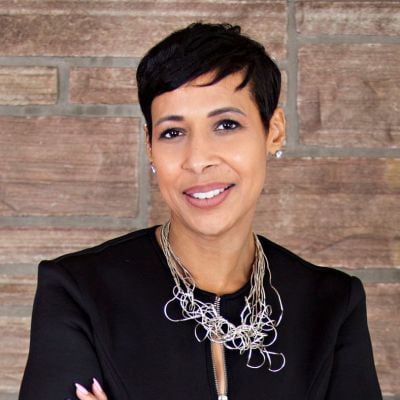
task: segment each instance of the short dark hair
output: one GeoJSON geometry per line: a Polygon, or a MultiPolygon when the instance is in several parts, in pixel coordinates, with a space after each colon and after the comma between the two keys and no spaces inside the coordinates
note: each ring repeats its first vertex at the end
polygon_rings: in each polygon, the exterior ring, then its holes
{"type": "Polygon", "coordinates": [[[195,23],[185,28],[172,33],[148,51],[139,64],[136,75],[137,79],[139,103],[147,124],[151,141],[152,134],[151,105],[154,98],[166,92],[171,91],[190,81],[208,72],[216,71],[215,78],[205,85],[213,85],[230,74],[241,71],[245,72],[244,78],[237,90],[243,89],[249,82],[251,92],[258,107],[263,124],[268,132],[270,118],[278,105],[281,83],[281,75],[279,69],[269,56],[262,45],[254,40],[242,34],[240,26],[233,26],[229,24],[217,24],[195,23]]]}

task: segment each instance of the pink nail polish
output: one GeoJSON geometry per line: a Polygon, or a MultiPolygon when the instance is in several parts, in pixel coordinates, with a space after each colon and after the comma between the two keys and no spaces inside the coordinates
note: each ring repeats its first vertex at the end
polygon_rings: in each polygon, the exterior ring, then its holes
{"type": "Polygon", "coordinates": [[[84,395],[90,394],[89,393],[83,386],[78,383],[75,383],[76,388],[78,392],[84,395]]]}
{"type": "Polygon", "coordinates": [[[93,377],[93,384],[96,389],[101,392],[103,392],[103,390],[101,386],[97,380],[95,380],[97,379],[93,377]]]}

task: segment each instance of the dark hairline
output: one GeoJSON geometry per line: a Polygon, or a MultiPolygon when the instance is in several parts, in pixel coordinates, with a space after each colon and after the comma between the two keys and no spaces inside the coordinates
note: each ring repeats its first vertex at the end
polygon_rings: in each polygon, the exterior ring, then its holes
{"type": "Polygon", "coordinates": [[[200,22],[192,24],[183,29],[174,32],[160,42],[150,50],[141,61],[137,69],[137,74],[139,102],[148,126],[148,135],[152,137],[152,123],[151,106],[154,99],[161,94],[174,90],[204,74],[216,71],[215,77],[202,86],[212,85],[227,76],[239,71],[246,71],[243,81],[238,85],[236,91],[248,86],[251,97],[255,101],[265,128],[269,131],[269,121],[278,104],[281,81],[281,74],[275,62],[270,58],[263,45],[242,34],[239,26],[233,26],[229,24],[209,24],[200,22]]]}
{"type": "MultiPolygon", "coordinates": [[[[218,83],[225,78],[236,73],[243,73],[247,68],[245,67],[240,70],[234,71],[226,75],[220,76],[218,74],[217,69],[207,71],[200,75],[183,83],[178,87],[174,90],[178,89],[185,85],[186,85],[204,75],[216,72],[215,73],[215,77],[208,82],[201,84],[197,84],[193,86],[204,87],[211,86],[218,83]]],[[[249,93],[252,100],[257,105],[254,94],[252,89],[249,85],[251,84],[251,80],[248,75],[248,71],[247,71],[242,81],[235,87],[235,92],[244,89],[249,86],[249,93]]],[[[178,121],[182,121],[182,117],[178,115],[171,115],[160,118],[162,123],[166,119],[178,121]]],[[[160,124],[160,119],[155,124],[151,124],[152,129],[160,124]]],[[[147,137],[148,135],[152,143],[152,132],[147,131],[147,137]]],[[[224,107],[217,110],[228,109],[233,109],[236,107],[224,107]]],[[[245,115],[244,113],[237,109],[241,114],[245,115]]],[[[157,96],[152,99],[152,104],[154,100],[157,96]]],[[[159,96],[163,94],[168,92],[161,93],[159,96]]],[[[210,113],[207,115],[210,116],[210,113]]],[[[151,104],[150,109],[151,111],[151,104]]]]}

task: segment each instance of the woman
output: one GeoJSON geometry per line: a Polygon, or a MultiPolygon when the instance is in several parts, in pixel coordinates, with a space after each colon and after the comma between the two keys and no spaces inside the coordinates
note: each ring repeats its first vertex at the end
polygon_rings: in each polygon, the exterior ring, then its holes
{"type": "Polygon", "coordinates": [[[277,107],[280,89],[280,72],[260,44],[240,34],[240,28],[228,25],[194,24],[169,36],[149,51],[139,65],[137,73],[140,104],[145,117],[148,155],[162,194],[170,210],[170,221],[166,224],[136,231],[89,249],[40,263],[38,285],[33,312],[30,353],[21,389],[20,400],[91,399],[238,399],[330,399],[372,400],[381,399],[366,320],[365,295],[360,280],[333,269],[315,266],[267,239],[253,234],[252,225],[257,201],[264,185],[268,154],[280,156],[285,137],[285,120],[282,110],[277,107]]]}

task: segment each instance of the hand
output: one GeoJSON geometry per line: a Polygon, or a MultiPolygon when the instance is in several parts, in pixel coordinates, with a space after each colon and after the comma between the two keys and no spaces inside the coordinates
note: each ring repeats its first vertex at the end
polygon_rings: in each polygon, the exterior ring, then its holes
{"type": "Polygon", "coordinates": [[[77,397],[81,400],[107,400],[107,397],[105,393],[99,383],[95,378],[93,378],[92,389],[93,394],[90,392],[84,387],[78,383],[75,383],[76,389],[76,393],[77,397]]]}

